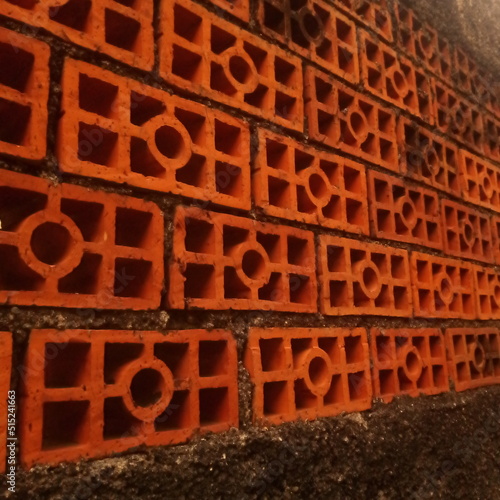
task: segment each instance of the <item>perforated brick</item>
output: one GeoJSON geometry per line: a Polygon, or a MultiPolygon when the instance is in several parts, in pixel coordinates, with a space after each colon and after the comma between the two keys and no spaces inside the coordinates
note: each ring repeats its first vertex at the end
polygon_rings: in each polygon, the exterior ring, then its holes
{"type": "Polygon", "coordinates": [[[0,303],[64,307],[112,309],[151,309],[159,306],[163,279],[163,219],[160,210],[152,203],[125,196],[95,191],[69,184],[52,185],[44,179],[2,170],[0,174],[0,303]]]}
{"type": "Polygon", "coordinates": [[[430,79],[421,71],[416,69],[410,60],[398,55],[393,49],[374,38],[364,31],[360,33],[360,60],[362,71],[362,78],[365,88],[383,99],[404,109],[430,123],[434,122],[434,105],[432,101],[431,84],[430,79]]]}
{"type": "Polygon", "coordinates": [[[393,41],[393,34],[391,16],[388,8],[388,4],[387,0],[378,0],[374,1],[368,0],[330,0],[370,28],[374,30],[379,35],[389,41],[393,41]]]}
{"type": "Polygon", "coordinates": [[[303,94],[302,69],[300,59],[214,15],[202,7],[188,0],[173,0],[161,4],[160,73],[165,80],[200,95],[208,96],[221,102],[292,129],[301,131],[303,127],[303,94]]]}
{"type": "Polygon", "coordinates": [[[500,212],[500,168],[487,161],[464,150],[460,150],[460,176],[463,195],[465,200],[478,205],[500,212]]]}
{"type": "Polygon", "coordinates": [[[404,174],[440,190],[460,196],[459,165],[458,149],[454,144],[432,133],[408,119],[401,117],[398,122],[398,135],[401,169],[404,174]]]}
{"type": "MultiPolygon", "coordinates": [[[[11,334],[6,332],[0,332],[0,474],[3,474],[6,470],[6,450],[8,431],[8,419],[7,398],[10,385],[12,358],[12,341],[11,334]]],[[[16,436],[12,434],[11,438],[16,437],[16,436]]]]}
{"type": "Polygon", "coordinates": [[[500,162],[500,121],[491,116],[485,114],[483,117],[484,127],[484,131],[483,144],[484,154],[498,163],[500,162]]]}
{"type": "Polygon", "coordinates": [[[500,265],[500,217],[498,216],[491,217],[492,227],[492,233],[493,253],[495,260],[496,264],[500,265]]]}
{"type": "Polygon", "coordinates": [[[333,154],[325,153],[303,145],[289,138],[261,129],[259,133],[259,146],[255,172],[253,178],[253,190],[256,204],[261,207],[270,215],[352,232],[368,233],[368,212],[365,168],[361,165],[333,154]]]}
{"type": "Polygon", "coordinates": [[[365,329],[360,328],[351,330],[338,328],[330,329],[271,328],[265,329],[251,328],[245,358],[245,362],[255,386],[253,396],[253,421],[261,425],[274,424],[300,419],[305,420],[336,415],[342,412],[362,411],[371,407],[372,388],[371,384],[369,351],[365,329]]]}
{"type": "Polygon", "coordinates": [[[369,98],[346,87],[324,73],[311,67],[306,67],[305,91],[306,113],[308,118],[309,134],[313,140],[335,147],[386,168],[399,171],[396,133],[396,117],[392,111],[379,105],[369,98]]]}
{"type": "Polygon", "coordinates": [[[170,267],[169,306],[175,309],[195,307],[206,309],[255,309],[300,312],[317,312],[316,266],[313,236],[310,232],[289,227],[260,223],[249,219],[205,211],[195,208],[178,207],[175,216],[173,250],[170,267]]]}
{"type": "Polygon", "coordinates": [[[442,200],[442,206],[441,210],[443,223],[444,237],[444,246],[446,253],[459,257],[468,258],[488,262],[494,262],[492,242],[491,223],[489,216],[482,213],[459,204],[448,200],[442,200]]]}
{"type": "Polygon", "coordinates": [[[415,316],[421,317],[454,318],[472,319],[476,318],[474,279],[471,264],[463,261],[439,257],[423,253],[411,252],[411,263],[413,298],[415,316]]]}
{"type": "Polygon", "coordinates": [[[63,39],[90,49],[102,52],[118,60],[143,69],[152,69],[154,61],[153,38],[153,0],[42,0],[5,0],[0,3],[0,13],[30,25],[43,28],[63,39]]]}
{"type": "Polygon", "coordinates": [[[31,333],[24,371],[24,388],[21,402],[22,416],[20,425],[22,442],[21,459],[24,466],[29,467],[36,463],[55,463],[87,457],[104,456],[144,444],[151,446],[166,445],[187,441],[196,432],[221,432],[238,425],[237,374],[236,345],[229,332],[196,330],[177,331],[166,334],[154,332],[68,330],[63,332],[51,330],[36,330],[31,333]]]}
{"type": "MultiPolygon", "coordinates": [[[[48,45],[42,42],[5,29],[0,27],[0,65],[2,69],[0,75],[0,152],[10,155],[32,160],[40,160],[46,155],[47,119],[47,112],[49,85],[49,64],[50,50],[48,45]]],[[[0,5],[0,11],[4,3],[3,1],[0,5]]]]}
{"type": "Polygon", "coordinates": [[[326,315],[378,315],[407,317],[412,315],[412,303],[408,254],[405,250],[369,243],[324,235],[320,239],[319,262],[319,276],[321,284],[321,310],[326,315]]]}
{"type": "Polygon", "coordinates": [[[462,391],[483,386],[495,384],[500,382],[500,331],[495,328],[459,328],[446,330],[446,338],[449,362],[449,369],[456,391],[462,391]]]}
{"type": "Polygon", "coordinates": [[[359,65],[355,23],[321,0],[302,0],[298,2],[291,0],[259,0],[258,17],[261,28],[265,34],[285,44],[298,53],[323,67],[328,71],[340,76],[352,82],[359,82],[359,65]]]}
{"type": "Polygon", "coordinates": [[[436,125],[441,131],[457,141],[466,145],[481,153],[485,150],[484,137],[484,129],[483,116],[477,107],[472,103],[461,97],[446,85],[438,81],[435,82],[436,96],[436,125]]]}
{"type": "Polygon", "coordinates": [[[61,169],[76,174],[95,177],[148,189],[169,192],[242,209],[250,209],[250,141],[248,125],[219,111],[189,101],[79,61],[68,60],[64,66],[62,107],[64,112],[59,125],[57,153],[61,169]]]}
{"type": "Polygon", "coordinates": [[[388,403],[392,401],[395,396],[406,395],[417,397],[423,394],[428,395],[433,395],[449,391],[448,371],[444,336],[440,329],[383,329],[373,328],[370,333],[371,341],[371,352],[373,363],[373,373],[374,395],[388,403]]]}
{"type": "Polygon", "coordinates": [[[368,174],[371,221],[374,235],[379,238],[391,239],[441,249],[443,245],[440,207],[437,194],[433,191],[417,186],[411,186],[392,176],[369,170],[368,174]]]}
{"type": "Polygon", "coordinates": [[[404,49],[410,56],[417,60],[420,64],[424,63],[426,68],[437,76],[448,82],[452,82],[452,50],[448,41],[437,34],[437,31],[428,25],[421,22],[412,10],[408,8],[400,2],[395,2],[395,10],[397,22],[397,39],[398,45],[404,49]]]}
{"type": "Polygon", "coordinates": [[[203,0],[207,3],[211,3],[229,12],[235,16],[245,21],[249,21],[250,13],[249,0],[203,0]]]}
{"type": "Polygon", "coordinates": [[[500,277],[495,269],[479,266],[474,266],[476,301],[478,316],[481,319],[500,319],[500,277]]]}

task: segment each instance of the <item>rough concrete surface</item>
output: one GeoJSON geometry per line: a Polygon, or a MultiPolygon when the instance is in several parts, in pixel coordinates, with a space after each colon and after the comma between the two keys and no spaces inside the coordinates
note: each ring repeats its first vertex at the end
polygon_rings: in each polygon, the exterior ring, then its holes
{"type": "Polygon", "coordinates": [[[78,499],[218,499],[291,498],[342,499],[492,499],[500,497],[500,386],[459,393],[450,393],[436,397],[402,398],[389,405],[378,404],[370,411],[312,422],[287,424],[269,429],[240,431],[202,437],[187,445],[136,450],[136,452],[102,460],[65,464],[55,467],[37,467],[18,476],[18,498],[63,500],[78,499]]]}

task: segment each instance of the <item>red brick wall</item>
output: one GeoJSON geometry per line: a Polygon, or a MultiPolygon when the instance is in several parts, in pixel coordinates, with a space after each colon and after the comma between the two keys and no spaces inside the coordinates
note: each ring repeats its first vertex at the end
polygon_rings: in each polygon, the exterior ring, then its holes
{"type": "MultiPolygon", "coordinates": [[[[500,98],[491,78],[467,56],[465,48],[450,43],[396,1],[314,0],[199,0],[94,0],[69,2],[4,0],[0,5],[0,223],[0,390],[16,389],[19,399],[19,450],[23,466],[107,455],[137,446],[178,444],[201,432],[329,416],[369,409],[376,398],[388,402],[398,395],[424,396],[496,383],[500,376],[500,285],[497,266],[500,262],[500,98]],[[238,415],[242,402],[251,398],[252,416],[238,415]],[[249,376],[253,389],[241,383],[249,376]]],[[[0,405],[0,449],[5,450],[6,409],[0,405]]]]}

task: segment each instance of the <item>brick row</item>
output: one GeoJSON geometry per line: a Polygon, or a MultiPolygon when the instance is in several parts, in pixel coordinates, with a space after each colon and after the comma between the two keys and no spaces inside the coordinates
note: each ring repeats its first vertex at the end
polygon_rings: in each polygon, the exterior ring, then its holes
{"type": "Polygon", "coordinates": [[[54,185],[44,179],[2,170],[0,174],[0,303],[5,304],[111,309],[151,309],[159,307],[163,280],[163,253],[164,229],[162,215],[156,204],[130,197],[96,191],[70,184],[54,185]]]}
{"type": "MultiPolygon", "coordinates": [[[[10,471],[10,465],[6,469],[6,450],[8,431],[7,395],[10,388],[12,361],[12,338],[10,333],[6,332],[0,332],[0,474],[4,474],[6,471],[10,471]]],[[[14,435],[8,437],[17,437],[14,435]]]]}
{"type": "Polygon", "coordinates": [[[248,125],[219,111],[197,104],[80,61],[67,59],[64,67],[63,80],[62,118],[59,122],[57,156],[62,171],[124,183],[146,189],[173,193],[242,209],[250,209],[250,137],[248,125]]]}
{"type": "Polygon", "coordinates": [[[151,332],[71,330],[59,332],[52,330],[36,330],[31,333],[23,378],[22,416],[20,426],[22,444],[21,459],[24,466],[29,467],[36,463],[55,463],[87,457],[103,456],[141,445],[167,445],[185,441],[198,432],[219,432],[238,426],[238,406],[236,344],[230,332],[215,330],[210,332],[198,330],[163,333],[151,332]]]}
{"type": "Polygon", "coordinates": [[[0,3],[0,14],[13,18],[25,24],[45,29],[63,39],[84,47],[99,51],[127,64],[151,71],[154,61],[153,18],[153,0],[118,1],[114,0],[63,1],[57,0],[31,1],[5,0],[0,3]]]}

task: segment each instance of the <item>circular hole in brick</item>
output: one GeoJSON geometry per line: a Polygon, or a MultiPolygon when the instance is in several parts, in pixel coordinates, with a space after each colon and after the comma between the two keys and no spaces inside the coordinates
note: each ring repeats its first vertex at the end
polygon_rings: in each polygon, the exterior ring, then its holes
{"type": "Polygon", "coordinates": [[[440,294],[443,299],[447,302],[450,302],[452,298],[453,294],[453,289],[452,284],[449,278],[444,276],[441,280],[440,285],[440,294]]]}
{"type": "Polygon", "coordinates": [[[367,125],[366,118],[360,113],[355,111],[350,114],[350,125],[352,130],[356,137],[361,137],[366,136],[367,130],[367,125]]]}
{"type": "Polygon", "coordinates": [[[421,360],[417,354],[414,350],[410,350],[407,354],[405,360],[406,370],[409,375],[414,376],[418,375],[421,369],[421,360]]]}
{"type": "Polygon", "coordinates": [[[370,267],[366,267],[363,271],[362,276],[363,282],[366,289],[370,292],[376,292],[379,288],[379,281],[378,276],[375,270],[370,267]]]}
{"type": "Polygon", "coordinates": [[[464,221],[463,230],[464,237],[467,243],[470,245],[473,243],[474,239],[474,231],[473,227],[471,223],[467,221],[464,221]]]}
{"type": "Polygon", "coordinates": [[[426,158],[427,156],[427,162],[428,166],[432,173],[433,172],[438,172],[440,168],[440,162],[439,157],[435,148],[431,147],[427,150],[426,158]]]}
{"type": "Polygon", "coordinates": [[[253,75],[252,69],[248,62],[241,56],[235,55],[230,58],[229,65],[229,69],[231,74],[238,83],[244,84],[248,83],[251,79],[253,75]]]}
{"type": "Polygon", "coordinates": [[[243,255],[242,264],[242,269],[246,276],[247,276],[251,279],[256,279],[260,277],[265,273],[266,269],[266,262],[264,258],[258,251],[254,250],[249,250],[243,255]]]}
{"type": "Polygon", "coordinates": [[[486,355],[484,349],[480,343],[476,343],[476,344],[473,351],[473,361],[474,365],[478,371],[483,371],[484,368],[486,364],[486,355]]]}
{"type": "Polygon", "coordinates": [[[315,174],[310,175],[309,180],[309,187],[312,194],[315,198],[320,199],[326,197],[329,193],[329,188],[325,182],[322,176],[314,173],[315,174]]]}
{"type": "Polygon", "coordinates": [[[150,407],[159,401],[162,396],[165,386],[165,382],[161,373],[156,370],[149,368],[145,368],[136,373],[131,382],[130,391],[134,404],[141,407],[150,407]]]}
{"type": "Polygon", "coordinates": [[[484,175],[482,179],[482,187],[485,194],[490,199],[493,194],[493,186],[491,180],[488,175],[484,175]]]}
{"type": "Polygon", "coordinates": [[[50,265],[54,265],[62,261],[69,251],[72,243],[72,238],[69,232],[65,227],[55,223],[50,222],[46,222],[37,227],[33,232],[31,238],[31,247],[34,254],[41,262],[50,265]]]}
{"type": "Polygon", "coordinates": [[[306,35],[311,39],[316,39],[320,37],[322,33],[323,27],[320,22],[318,18],[310,12],[306,12],[303,16],[302,21],[303,29],[306,35]]]}
{"type": "Polygon", "coordinates": [[[459,108],[455,113],[454,119],[454,123],[455,127],[458,131],[463,130],[466,124],[466,120],[463,111],[459,108]]]}
{"type": "Polygon", "coordinates": [[[308,371],[309,377],[313,385],[318,386],[324,385],[327,380],[331,377],[330,371],[327,362],[320,356],[312,358],[309,364],[308,371]]]}
{"type": "Polygon", "coordinates": [[[171,159],[178,158],[182,153],[185,146],[183,137],[175,128],[165,125],[156,130],[155,137],[155,142],[157,147],[161,154],[171,159]]]}
{"type": "Polygon", "coordinates": [[[395,70],[392,78],[395,88],[398,93],[398,94],[403,95],[407,94],[408,90],[408,87],[405,74],[400,70],[395,70]]]}
{"type": "Polygon", "coordinates": [[[409,225],[414,225],[416,218],[416,212],[414,204],[409,201],[405,201],[403,204],[402,209],[402,215],[404,219],[407,223],[409,225]]]}

